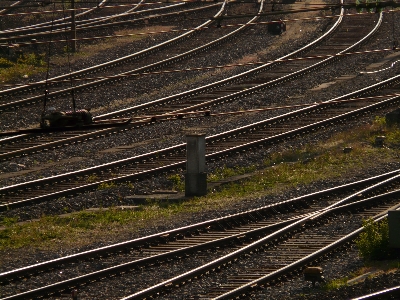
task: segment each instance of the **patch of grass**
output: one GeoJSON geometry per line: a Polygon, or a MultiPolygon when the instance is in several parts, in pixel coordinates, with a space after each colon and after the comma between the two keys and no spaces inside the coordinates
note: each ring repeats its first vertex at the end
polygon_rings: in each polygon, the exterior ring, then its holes
{"type": "Polygon", "coordinates": [[[400,259],[396,258],[398,259],[387,260],[371,261],[369,261],[365,262],[366,268],[370,269],[378,269],[388,272],[392,270],[395,270],[400,269],[400,259]]]}
{"type": "Polygon", "coordinates": [[[362,232],[356,242],[357,248],[358,246],[360,256],[366,260],[380,260],[389,259],[393,253],[389,246],[389,227],[387,219],[385,219],[379,222],[374,222],[373,219],[368,219],[363,221],[364,232],[362,232]]]}
{"type": "Polygon", "coordinates": [[[185,187],[185,182],[183,178],[182,178],[180,174],[175,174],[168,176],[168,178],[167,178],[172,184],[174,190],[179,191],[183,191],[185,187]]]}
{"type": "Polygon", "coordinates": [[[34,247],[47,247],[52,245],[55,240],[62,241],[73,244],[78,245],[85,241],[76,240],[86,232],[90,232],[94,235],[107,231],[109,233],[114,231],[118,231],[121,226],[130,223],[135,223],[139,227],[144,226],[147,220],[154,217],[163,219],[169,215],[173,210],[162,210],[155,206],[150,206],[145,209],[137,210],[120,210],[116,209],[102,210],[95,212],[82,212],[66,217],[43,217],[37,222],[33,222],[21,225],[14,224],[0,231],[0,250],[7,249],[18,248],[27,246],[34,247]]]}
{"type": "Polygon", "coordinates": [[[218,168],[211,173],[207,175],[207,181],[211,182],[216,181],[223,180],[223,179],[235,176],[253,172],[256,170],[256,166],[242,167],[236,166],[238,167],[230,168],[229,168],[225,166],[221,168],[218,168]]]}
{"type": "Polygon", "coordinates": [[[91,183],[96,182],[98,180],[98,176],[96,174],[92,174],[90,175],[86,178],[86,182],[91,183]]]}
{"type": "Polygon", "coordinates": [[[9,68],[13,66],[15,64],[9,60],[5,58],[0,57],[0,68],[9,68]]]}
{"type": "Polygon", "coordinates": [[[115,182],[103,182],[105,183],[101,183],[98,187],[97,189],[100,190],[110,189],[114,188],[118,186],[115,182]]]}
{"type": "Polygon", "coordinates": [[[329,281],[323,285],[323,288],[328,291],[340,288],[349,285],[347,284],[348,278],[347,277],[336,279],[329,281]]]}
{"type": "Polygon", "coordinates": [[[2,226],[9,227],[17,223],[18,219],[18,218],[14,217],[16,218],[10,217],[4,217],[2,221],[0,221],[0,225],[2,226]]]}
{"type": "Polygon", "coordinates": [[[24,54],[24,57],[18,58],[16,62],[13,62],[3,58],[1,59],[0,63],[2,67],[0,69],[0,82],[6,83],[16,81],[22,79],[25,75],[30,76],[37,73],[42,72],[46,70],[44,58],[44,55],[36,55],[32,53],[30,54],[24,54]]]}

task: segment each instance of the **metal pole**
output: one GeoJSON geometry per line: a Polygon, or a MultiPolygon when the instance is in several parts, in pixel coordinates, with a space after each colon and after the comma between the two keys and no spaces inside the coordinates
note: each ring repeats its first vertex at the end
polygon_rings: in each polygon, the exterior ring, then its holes
{"type": "Polygon", "coordinates": [[[71,44],[70,42],[71,48],[71,50],[74,54],[76,51],[76,32],[75,15],[75,0],[71,0],[71,44]]]}

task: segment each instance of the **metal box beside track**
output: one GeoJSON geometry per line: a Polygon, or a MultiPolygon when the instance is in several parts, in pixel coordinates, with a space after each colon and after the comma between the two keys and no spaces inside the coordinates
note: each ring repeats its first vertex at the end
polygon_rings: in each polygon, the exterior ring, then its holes
{"type": "Polygon", "coordinates": [[[399,248],[400,250],[400,210],[390,210],[392,211],[388,211],[388,215],[389,235],[389,246],[392,248],[399,248]]]}

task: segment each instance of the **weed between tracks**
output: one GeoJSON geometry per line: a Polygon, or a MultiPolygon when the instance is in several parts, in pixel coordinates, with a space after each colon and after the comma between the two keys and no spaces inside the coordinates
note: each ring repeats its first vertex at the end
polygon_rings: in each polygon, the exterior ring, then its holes
{"type": "MultiPolygon", "coordinates": [[[[51,248],[61,244],[65,247],[86,245],[111,235],[124,234],[128,235],[144,227],[163,225],[171,223],[181,215],[219,209],[228,208],[236,203],[262,196],[282,193],[286,190],[317,181],[338,178],[344,175],[358,174],[362,171],[379,164],[395,161],[399,161],[400,130],[396,127],[389,127],[378,117],[372,125],[337,134],[331,138],[315,145],[307,145],[300,149],[294,149],[272,154],[265,158],[262,166],[254,166],[231,168],[221,168],[209,173],[208,178],[210,182],[241,174],[252,172],[253,176],[238,183],[233,182],[218,189],[210,191],[207,196],[195,198],[185,202],[171,203],[151,201],[135,210],[120,210],[116,208],[106,209],[93,212],[82,212],[63,217],[57,216],[44,216],[38,221],[23,224],[19,224],[15,218],[5,218],[0,223],[6,229],[0,230],[0,250],[26,247],[51,248]],[[374,140],[377,135],[386,135],[387,139],[384,147],[374,147],[374,140]],[[352,151],[348,152],[342,149],[351,147],[352,151]]],[[[170,176],[169,180],[178,188],[182,189],[182,183],[177,176],[170,176]]],[[[118,184],[102,188],[111,191],[118,188],[118,184]]]]}
{"type": "Polygon", "coordinates": [[[5,58],[0,58],[0,83],[6,83],[21,79],[25,76],[30,76],[39,72],[45,72],[46,70],[44,56],[44,54],[37,55],[35,54],[28,54],[19,58],[15,61],[9,60],[5,58]]]}

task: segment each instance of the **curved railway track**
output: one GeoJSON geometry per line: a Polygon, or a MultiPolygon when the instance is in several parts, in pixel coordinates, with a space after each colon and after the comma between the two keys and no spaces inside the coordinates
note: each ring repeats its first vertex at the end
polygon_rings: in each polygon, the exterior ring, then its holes
{"type": "MultiPolygon", "coordinates": [[[[237,130],[207,138],[207,158],[211,159],[238,152],[250,147],[258,147],[263,144],[273,142],[294,136],[312,130],[316,128],[337,122],[341,122],[350,117],[365,113],[369,110],[374,110],[383,105],[390,105],[397,102],[398,97],[392,97],[381,102],[379,98],[364,99],[357,101],[358,109],[354,109],[356,101],[340,103],[336,101],[352,98],[371,93],[375,89],[380,89],[385,86],[395,86],[400,78],[395,78],[357,92],[314,107],[304,109],[262,122],[243,127],[237,130]],[[308,121],[305,117],[299,127],[299,116],[307,116],[308,121]],[[252,132],[251,136],[245,137],[245,132],[252,132]],[[320,114],[317,123],[315,113],[320,114]],[[291,129],[288,120],[292,121],[291,129]],[[221,146],[222,141],[227,146],[221,146]],[[372,102],[379,102],[372,106],[372,102]],[[340,115],[334,118],[333,114],[340,115]],[[366,108],[360,109],[361,105],[366,108]],[[285,128],[281,129],[283,124],[285,128]],[[278,132],[276,127],[280,128],[278,132]],[[330,118],[326,119],[329,114],[330,118]],[[237,138],[241,135],[240,140],[237,138]]],[[[171,169],[185,166],[185,145],[178,145],[161,151],[156,151],[148,155],[144,155],[111,163],[98,167],[92,168],[44,179],[2,188],[0,192],[7,205],[2,205],[3,209],[15,206],[23,205],[32,201],[41,201],[49,197],[58,197],[96,187],[104,181],[117,181],[132,180],[142,177],[146,174],[150,174],[161,171],[165,172],[171,169]],[[64,183],[64,188],[57,185],[50,186],[48,191],[44,192],[43,186],[66,180],[70,180],[81,177],[81,184],[64,183]],[[98,175],[100,180],[95,183],[88,184],[84,178],[97,173],[103,173],[98,175]],[[35,195],[34,198],[18,191],[26,188],[35,195]],[[104,173],[112,173],[119,169],[119,176],[109,176],[104,173]],[[120,166],[128,164],[133,166],[122,171],[120,166]],[[32,191],[36,188],[41,190],[32,191]],[[11,194],[16,195],[11,198],[11,194]]]]}
{"type": "MultiPolygon", "coordinates": [[[[38,23],[32,24],[25,26],[18,27],[5,29],[1,31],[0,32],[0,36],[6,36],[9,34],[15,34],[19,35],[23,33],[26,29],[27,30],[35,28],[36,29],[43,28],[48,25],[51,25],[51,23],[56,24],[61,22],[65,22],[65,18],[61,18],[61,19],[50,21],[52,22],[38,23]]],[[[85,11],[78,13],[75,14],[75,17],[78,18],[82,16],[91,12],[96,9],[104,6],[108,1],[109,0],[102,0],[98,5],[90,9],[85,9],[85,11]]],[[[40,13],[34,11],[29,13],[40,13]]],[[[39,7],[40,3],[41,2],[37,2],[39,7]]],[[[24,12],[20,14],[24,14],[27,12],[24,12]]]]}
{"type": "MultiPolygon", "coordinates": [[[[142,25],[146,22],[157,20],[161,17],[172,16],[182,13],[182,7],[197,6],[194,4],[180,3],[170,4],[158,7],[155,4],[150,7],[143,6],[143,3],[137,3],[135,7],[128,9],[121,13],[110,16],[106,16],[89,19],[79,20],[75,21],[76,28],[76,32],[80,34],[90,31],[96,32],[102,29],[119,27],[123,28],[127,26],[138,25],[142,25]],[[141,11],[137,9],[142,8],[141,11]]],[[[51,40],[58,37],[61,39],[65,38],[66,32],[71,31],[71,16],[64,19],[60,19],[53,22],[5,31],[0,31],[0,43],[5,43],[11,41],[22,46],[29,46],[32,39],[40,39],[35,45],[48,43],[48,41],[43,41],[44,38],[51,40]]],[[[94,11],[99,8],[95,7],[77,15],[78,18],[94,11]]]]}
{"type": "MultiPolygon", "coordinates": [[[[127,297],[125,299],[139,299],[170,291],[183,286],[183,282],[189,283],[195,279],[218,270],[218,276],[228,273],[228,283],[211,289],[207,295],[200,295],[200,299],[210,299],[222,294],[221,298],[228,299],[227,292],[231,293],[240,288],[243,295],[246,285],[253,287],[249,289],[254,292],[254,273],[258,273],[258,277],[264,277],[262,285],[267,283],[265,277],[269,274],[269,281],[285,277],[289,271],[292,275],[309,264],[316,261],[328,252],[321,253],[315,250],[332,243],[337,244],[328,251],[335,251],[343,242],[348,243],[350,238],[340,242],[334,242],[349,234],[348,230],[338,230],[338,235],[327,237],[320,234],[328,219],[332,222],[351,211],[353,215],[359,215],[352,222],[360,224],[360,218],[374,217],[397,204],[400,182],[399,169],[392,172],[270,205],[257,209],[197,224],[118,244],[96,249],[18,269],[0,273],[0,280],[8,291],[7,284],[22,280],[29,281],[31,276],[43,276],[48,273],[51,278],[59,278],[60,282],[41,287],[35,287],[35,283],[23,285],[31,290],[2,299],[24,299],[85,288],[87,284],[117,275],[122,276],[140,270],[142,276],[158,265],[183,264],[193,256],[208,261],[204,265],[127,297]],[[279,257],[279,260],[270,263],[262,268],[247,270],[245,274],[229,275],[229,269],[243,260],[262,260],[257,256],[279,257]],[[96,266],[91,273],[87,265],[82,275],[67,279],[77,271],[68,272],[68,266],[78,262],[83,265],[89,260],[94,267],[93,259],[101,259],[104,267],[100,270],[96,266]],[[111,268],[104,258],[121,255],[121,259],[113,260],[111,268]],[[58,273],[61,267],[64,273],[63,277],[51,275],[51,271],[58,273]],[[298,262],[294,262],[296,257],[300,258],[298,262]],[[245,252],[251,255],[244,256],[245,252]]],[[[346,226],[352,229],[357,224],[346,226]]],[[[180,267],[181,273],[184,268],[180,267]]]]}
{"type": "MultiPolygon", "coordinates": [[[[312,106],[220,134],[206,138],[206,160],[216,159],[272,144],[308,133],[324,127],[343,122],[386,107],[390,107],[397,103],[400,99],[399,95],[391,97],[378,98],[374,97],[364,99],[342,102],[338,101],[355,97],[381,89],[386,86],[398,86],[400,81],[400,74],[392,79],[319,105],[312,106]]],[[[0,205],[0,209],[4,210],[42,201],[74,194],[93,189],[106,182],[120,182],[140,180],[147,176],[151,176],[179,168],[184,168],[186,163],[186,145],[182,144],[168,148],[86,169],[23,183],[8,186],[0,189],[0,193],[3,204],[0,205]],[[97,182],[88,182],[89,176],[97,178],[97,182]]]]}
{"type": "MultiPolygon", "coordinates": [[[[186,92],[146,103],[111,113],[97,116],[96,119],[107,119],[122,116],[132,117],[136,115],[139,120],[138,114],[144,112],[148,115],[153,115],[153,118],[149,117],[139,121],[140,125],[150,120],[161,119],[188,112],[208,109],[217,105],[239,99],[280,84],[290,85],[291,81],[315,69],[324,67],[338,58],[334,56],[322,59],[318,62],[311,60],[297,60],[287,63],[281,63],[279,60],[294,59],[308,50],[314,48],[311,52],[305,53],[311,56],[315,56],[330,53],[336,50],[340,54],[353,49],[364,41],[372,34],[371,32],[362,40],[357,39],[345,41],[343,35],[348,34],[348,24],[342,24],[347,31],[342,30],[335,34],[324,43],[329,45],[316,46],[317,43],[322,44],[322,38],[297,51],[279,59],[275,62],[260,66],[221,81],[203,86],[186,92]],[[337,45],[339,40],[341,44],[337,45]],[[350,47],[351,43],[355,44],[350,47]]],[[[0,159],[7,159],[16,155],[23,155],[43,149],[51,149],[73,141],[79,140],[79,134],[69,133],[67,139],[63,140],[62,136],[58,137],[53,135],[51,137],[45,136],[44,140],[39,138],[35,143],[32,136],[22,136],[5,141],[0,159]],[[24,138],[28,146],[24,146],[24,138]],[[52,142],[46,142],[50,138],[52,142]]],[[[116,130],[109,130],[97,131],[91,134],[92,137],[104,136],[116,130]]],[[[85,131],[82,135],[83,140],[91,136],[85,131]]],[[[336,28],[337,24],[324,36],[329,36],[331,31],[336,28]]],[[[137,128],[136,123],[127,128],[137,128]]],[[[354,32],[360,31],[355,27],[354,32]]],[[[362,25],[360,27],[367,28],[362,25]]]]}
{"type": "MultiPolygon", "coordinates": [[[[87,76],[95,73],[101,76],[107,74],[97,73],[107,71],[112,68],[121,67],[128,63],[136,62],[136,66],[134,65],[130,66],[131,72],[140,66],[142,71],[149,71],[156,68],[145,68],[142,66],[150,61],[142,60],[150,55],[158,53],[168,47],[184,41],[192,36],[200,33],[200,30],[210,25],[213,21],[208,21],[180,35],[169,39],[159,44],[121,58],[115,59],[107,62],[74,72],[57,76],[44,80],[0,91],[0,98],[3,102],[0,106],[0,111],[3,111],[35,103],[44,101],[44,95],[31,96],[27,99],[15,100],[10,101],[10,96],[14,99],[16,95],[31,94],[38,89],[46,86],[50,89],[46,99],[56,98],[61,96],[70,95],[71,91],[70,80],[87,76]]],[[[176,15],[184,21],[185,13],[192,13],[198,11],[206,10],[223,7],[215,16],[221,15],[224,9],[224,5],[220,3],[202,6],[189,9],[183,11],[180,4],[174,5],[174,9],[179,9],[179,11],[174,13],[169,14],[176,15]]],[[[107,84],[112,84],[115,80],[110,79],[90,81],[73,87],[73,91],[79,91],[107,84]]],[[[157,58],[153,59],[153,63],[160,60],[159,53],[157,58]]],[[[159,18],[164,14],[156,15],[153,16],[159,18]]],[[[114,69],[112,74],[116,74],[114,69]]],[[[146,20],[146,17],[141,20],[146,20]]]]}
{"type": "MultiPolygon", "coordinates": [[[[238,297],[268,297],[266,287],[291,277],[297,277],[305,266],[314,265],[353,240],[362,229],[358,228],[361,218],[372,217],[378,219],[389,209],[398,209],[399,169],[382,176],[286,201],[258,209],[135,240],[13,270],[0,273],[0,280],[7,290],[5,299],[23,299],[39,297],[51,297],[78,289],[85,297],[105,297],[94,294],[104,279],[111,280],[117,275],[115,290],[110,290],[107,295],[127,299],[140,299],[162,295],[166,299],[171,293],[185,295],[185,299],[234,299],[238,297]],[[342,219],[347,224],[328,237],[324,233],[327,227],[339,224],[342,219]],[[118,287],[119,281],[129,281],[131,289],[122,292],[118,287]],[[154,274],[162,274],[165,268],[171,271],[163,273],[164,282],[154,282],[154,274]],[[23,281],[25,286],[16,295],[13,283],[23,281]],[[122,258],[108,263],[105,257],[118,255],[122,258]],[[82,273],[76,273],[74,265],[82,262],[82,273]],[[38,278],[38,282],[48,282],[46,287],[33,282],[38,278]],[[350,210],[355,218],[347,220],[350,210]],[[201,279],[209,283],[196,285],[201,279]],[[63,276],[59,275],[60,268],[65,272],[63,276]],[[58,279],[49,282],[46,278],[58,279]],[[291,253],[287,257],[281,253],[291,253]]],[[[272,144],[371,113],[383,108],[391,107],[399,101],[400,75],[383,82],[343,96],[296,110],[290,109],[282,115],[212,136],[207,137],[207,160],[212,160],[272,144]]],[[[105,182],[132,181],[177,168],[184,168],[186,161],[185,144],[180,144],[169,148],[96,167],[6,187],[0,189],[3,202],[0,209],[3,210],[91,190],[105,182]],[[90,182],[87,177],[97,177],[98,182],[90,182]]],[[[119,116],[136,114],[138,122],[118,130],[124,131],[153,122],[179,122],[195,111],[192,116],[202,118],[217,118],[223,114],[211,113],[206,110],[215,105],[250,95],[275,84],[280,81],[289,81],[304,72],[309,72],[318,67],[314,65],[290,65],[296,71],[289,74],[282,64],[271,71],[272,76],[249,79],[241,85],[235,82],[228,88],[221,88],[219,93],[207,91],[201,105],[185,95],[177,101],[173,100],[165,110],[145,105],[115,113],[119,116]],[[146,117],[139,115],[144,112],[148,113],[146,117]],[[276,76],[283,72],[283,78],[276,76]]],[[[72,135],[60,142],[49,143],[46,147],[59,147],[63,143],[80,142],[83,138],[72,135]]],[[[347,44],[336,51],[350,51],[347,44]]],[[[112,134],[107,129],[95,134],[112,134]]],[[[86,132],[86,138],[93,138],[92,133],[86,132]]],[[[111,117],[106,115],[99,118],[111,117]]]]}
{"type": "MultiPolygon", "coordinates": [[[[0,31],[0,38],[10,37],[11,34],[18,39],[17,35],[18,36],[29,33],[36,32],[44,31],[45,29],[49,29],[54,28],[58,26],[70,26],[70,22],[66,23],[66,21],[70,21],[71,17],[65,17],[49,22],[38,23],[20,27],[12,28],[7,29],[0,31]]],[[[86,9],[82,12],[78,12],[75,14],[75,18],[78,19],[88,14],[92,13],[96,10],[105,6],[110,0],[101,0],[99,4],[91,8],[86,9]]],[[[128,13],[136,9],[144,1],[141,1],[136,5],[132,8],[128,9],[126,12],[128,13]]],[[[113,18],[112,16],[108,16],[108,18],[113,18]]],[[[39,13],[38,11],[33,13],[39,13]]],[[[95,19],[90,21],[95,21],[95,19]]]]}
{"type": "MultiPolygon", "coordinates": [[[[98,65],[67,74],[51,78],[47,81],[47,85],[50,90],[47,99],[56,99],[62,96],[70,95],[72,90],[78,92],[95,88],[100,86],[113,84],[115,81],[123,79],[126,76],[137,72],[152,71],[178,60],[179,61],[197,53],[194,51],[178,56],[174,59],[165,59],[165,55],[159,51],[183,42],[187,39],[195,36],[201,33],[204,39],[203,42],[214,40],[216,36],[222,36],[233,29],[229,29],[220,31],[216,31],[208,38],[204,31],[209,32],[208,30],[202,30],[214,22],[208,21],[184,33],[179,36],[175,36],[157,45],[124,57],[120,58],[98,65]],[[71,88],[70,85],[70,79],[83,77],[95,73],[98,75],[112,75],[112,77],[98,80],[89,80],[71,88]],[[121,72],[117,75],[114,73],[103,73],[114,67],[125,68],[125,72],[121,72]],[[62,83],[64,87],[58,87],[62,83]],[[152,65],[146,67],[150,62],[152,65]]],[[[2,111],[29,104],[41,102],[45,99],[43,94],[16,101],[9,98],[9,96],[16,95],[27,92],[31,93],[37,89],[46,85],[46,81],[44,80],[38,82],[1,91],[0,96],[3,100],[3,105],[0,106],[0,110],[2,111]]],[[[223,12],[225,6],[220,4],[213,4],[202,8],[207,9],[220,8],[216,15],[217,16],[223,12]]],[[[180,53],[179,47],[175,46],[176,52],[180,53]]],[[[191,9],[197,11],[202,9],[191,9]]],[[[185,16],[180,16],[180,18],[185,18],[185,16]]]]}
{"type": "MultiPolygon", "coordinates": [[[[81,28],[89,25],[100,24],[104,22],[132,17],[132,13],[142,6],[150,5],[154,7],[161,4],[149,1],[145,2],[144,0],[129,4],[112,6],[113,2],[112,0],[99,0],[94,7],[91,2],[87,3],[83,0],[75,4],[79,6],[76,10],[75,16],[76,26],[81,28]],[[89,17],[94,14],[98,16],[91,18],[89,17]]],[[[0,31],[0,40],[8,41],[11,40],[15,41],[27,39],[32,38],[32,34],[38,34],[38,36],[49,36],[57,33],[56,31],[70,30],[71,22],[70,23],[72,17],[65,15],[66,6],[57,6],[55,5],[51,8],[55,11],[45,11],[45,14],[62,15],[59,19],[12,28],[5,29],[0,31]]],[[[39,15],[43,12],[37,11],[31,11],[12,14],[13,15],[25,15],[30,13],[39,15]]],[[[17,1],[10,6],[10,8],[17,6],[24,1],[17,1]]],[[[37,5],[40,6],[42,2],[36,1],[37,5]]],[[[7,10],[1,11],[7,16],[7,10]]],[[[42,4],[48,5],[43,0],[42,4]]],[[[71,12],[68,9],[68,14],[71,12]]]]}
{"type": "MultiPolygon", "coordinates": [[[[185,57],[189,57],[206,50],[213,46],[216,46],[223,41],[228,39],[238,32],[242,31],[247,26],[243,26],[240,28],[232,31],[229,29],[227,34],[222,37],[218,37],[221,35],[221,31],[217,33],[218,39],[213,34],[207,39],[211,38],[211,42],[207,43],[207,44],[185,52],[184,48],[180,47],[179,51],[183,51],[183,54],[179,54],[170,59],[164,59],[161,52],[161,57],[157,56],[154,60],[159,60],[160,62],[153,63],[140,69],[144,70],[148,70],[152,69],[157,68],[162,65],[168,65],[175,61],[179,61],[185,57]]],[[[20,148],[19,152],[21,153],[21,150],[26,153],[26,151],[22,150],[24,146],[21,144],[21,137],[17,137],[12,142],[11,139],[7,139],[7,143],[13,143],[18,142],[20,148]]],[[[33,150],[32,143],[32,137],[23,136],[22,138],[24,139],[28,138],[28,143],[30,150],[33,150]]],[[[37,146],[44,143],[38,139],[37,146]]],[[[96,132],[92,135],[96,136],[100,133],[101,136],[103,134],[99,132],[96,132]]],[[[204,39],[199,39],[200,43],[204,43],[204,39]]],[[[125,61],[123,60],[119,60],[118,65],[125,61]]],[[[104,119],[104,117],[98,117],[95,119],[104,119]]],[[[13,148],[13,151],[17,150],[11,145],[11,149],[13,148]]],[[[58,138],[56,137],[52,137],[53,140],[58,138]]],[[[150,50],[145,52],[151,52],[151,48],[150,50]]],[[[219,12],[222,13],[223,9],[219,12]]],[[[209,25],[209,22],[205,23],[209,25]]]]}

